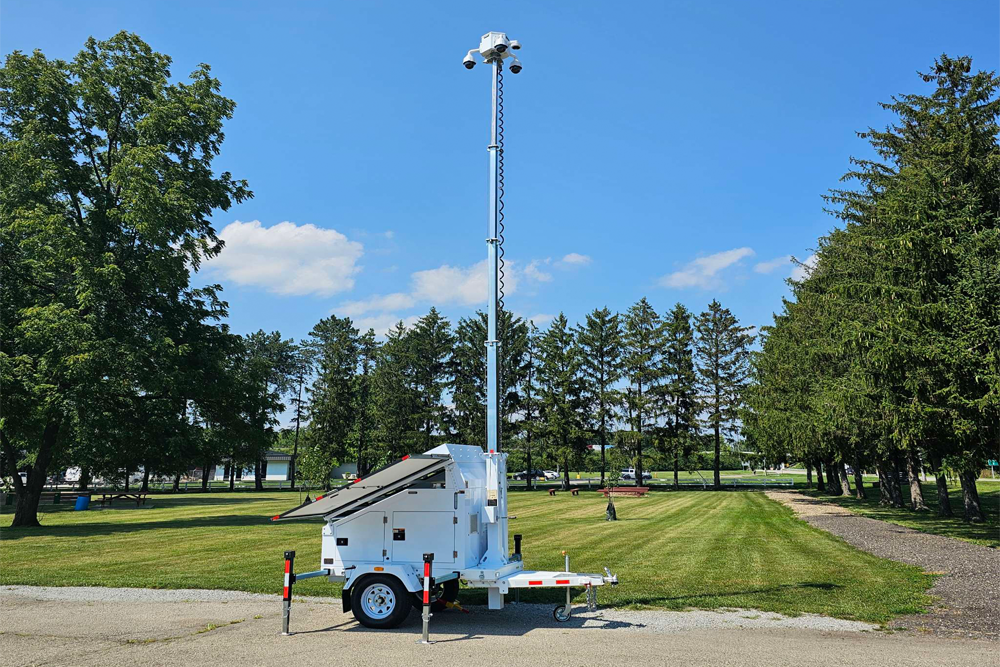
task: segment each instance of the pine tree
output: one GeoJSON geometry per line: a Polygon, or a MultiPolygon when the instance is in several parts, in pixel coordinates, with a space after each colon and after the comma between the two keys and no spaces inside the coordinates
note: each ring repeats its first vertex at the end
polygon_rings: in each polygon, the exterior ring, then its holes
{"type": "Polygon", "coordinates": [[[622,334],[619,316],[605,307],[594,311],[586,316],[585,324],[575,329],[577,342],[582,354],[581,372],[584,382],[583,388],[584,396],[592,423],[592,430],[596,431],[600,446],[601,474],[601,488],[605,486],[606,468],[606,452],[609,424],[616,420],[622,394],[615,388],[622,375],[622,334]]]}
{"type": "Polygon", "coordinates": [[[415,364],[410,334],[401,321],[387,334],[385,342],[381,345],[372,378],[372,385],[375,419],[375,441],[370,463],[371,467],[378,467],[402,456],[417,452],[420,445],[419,436],[420,423],[419,419],[420,397],[414,386],[415,364]]]}
{"type": "Polygon", "coordinates": [[[750,346],[755,337],[747,333],[751,328],[740,326],[738,320],[715,299],[698,317],[695,326],[698,336],[695,346],[701,402],[705,425],[711,428],[714,442],[714,485],[717,490],[721,488],[720,462],[721,452],[721,441],[724,434],[735,434],[737,430],[737,421],[743,398],[743,391],[749,377],[750,346]]]}
{"type": "Polygon", "coordinates": [[[584,425],[584,414],[585,404],[580,373],[581,365],[580,351],[569,328],[566,317],[561,313],[552,322],[539,341],[540,361],[538,368],[539,400],[542,431],[546,439],[548,451],[562,464],[564,476],[563,488],[569,489],[569,467],[586,449],[584,425]]]}
{"type": "Polygon", "coordinates": [[[329,317],[321,320],[311,331],[306,346],[312,351],[317,375],[310,390],[309,418],[311,423],[307,440],[307,450],[301,465],[302,473],[314,482],[329,488],[332,469],[350,457],[349,436],[354,423],[354,406],[359,349],[359,333],[349,318],[329,317]]]}
{"type": "Polygon", "coordinates": [[[691,312],[678,302],[665,318],[665,349],[663,357],[664,374],[662,411],[666,420],[666,428],[669,445],[668,450],[673,453],[674,489],[679,487],[679,463],[681,454],[689,451],[698,427],[697,375],[693,355],[694,335],[691,323],[691,312]]]}
{"type": "Polygon", "coordinates": [[[413,387],[420,399],[417,417],[423,436],[422,446],[426,452],[434,446],[434,433],[445,435],[451,432],[450,413],[442,401],[443,393],[452,387],[453,381],[451,370],[451,356],[455,341],[449,322],[432,306],[430,311],[418,321],[407,337],[412,350],[413,376],[413,387]]]}
{"type": "Polygon", "coordinates": [[[358,367],[354,378],[353,397],[353,422],[349,436],[349,448],[357,459],[358,476],[366,476],[374,467],[371,462],[379,456],[374,447],[374,440],[375,404],[373,388],[373,374],[379,351],[379,347],[374,330],[370,329],[358,338],[358,367]]]}
{"type": "Polygon", "coordinates": [[[657,386],[663,380],[662,358],[665,343],[663,321],[646,299],[643,298],[629,309],[625,317],[623,331],[623,371],[628,384],[626,391],[626,403],[629,424],[633,434],[629,437],[621,436],[621,442],[628,442],[633,449],[632,455],[636,473],[636,485],[641,487],[643,478],[643,445],[655,426],[658,416],[657,386]]]}

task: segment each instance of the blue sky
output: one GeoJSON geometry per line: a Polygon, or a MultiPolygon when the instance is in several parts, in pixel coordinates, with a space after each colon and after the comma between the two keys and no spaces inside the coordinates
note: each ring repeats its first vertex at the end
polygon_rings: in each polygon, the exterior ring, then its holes
{"type": "Polygon", "coordinates": [[[748,325],[766,325],[787,289],[791,255],[803,260],[834,221],[822,211],[821,195],[847,170],[849,156],[867,153],[854,131],[889,121],[877,104],[893,94],[923,89],[916,75],[942,53],[971,55],[977,68],[998,69],[1000,15],[997,2],[506,2],[493,6],[479,2],[66,2],[6,0],[0,14],[0,51],[41,49],[51,57],[72,58],[87,37],[106,38],[121,29],[137,32],[157,50],[174,58],[174,77],[184,77],[200,62],[208,63],[238,106],[217,166],[249,181],[256,198],[213,218],[228,247],[204,272],[204,279],[224,284],[235,332],[264,329],[301,339],[320,318],[335,312],[382,331],[396,318],[410,321],[434,305],[455,320],[484,303],[489,75],[483,66],[467,72],[459,62],[485,31],[501,30],[522,42],[523,73],[506,77],[507,256],[512,261],[508,306],[542,326],[559,310],[575,321],[596,306],[624,310],[644,294],[661,312],[679,300],[696,312],[716,297],[748,325]]]}

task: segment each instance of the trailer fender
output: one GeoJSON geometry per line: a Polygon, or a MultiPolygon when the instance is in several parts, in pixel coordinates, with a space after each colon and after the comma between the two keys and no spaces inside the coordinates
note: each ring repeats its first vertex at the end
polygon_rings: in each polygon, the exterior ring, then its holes
{"type": "Polygon", "coordinates": [[[350,612],[352,610],[351,597],[352,597],[351,592],[346,586],[342,591],[342,596],[343,612],[346,613],[350,612]]]}
{"type": "Polygon", "coordinates": [[[419,576],[416,566],[393,564],[378,565],[366,564],[357,564],[349,580],[345,583],[342,595],[345,596],[345,605],[349,605],[350,590],[369,575],[376,574],[392,575],[399,579],[407,590],[414,593],[422,591],[422,582],[419,576]]]}

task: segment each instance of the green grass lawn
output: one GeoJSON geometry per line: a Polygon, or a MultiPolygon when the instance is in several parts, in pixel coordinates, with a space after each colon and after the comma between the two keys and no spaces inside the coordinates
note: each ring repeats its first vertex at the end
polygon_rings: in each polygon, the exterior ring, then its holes
{"type": "MultiPolygon", "coordinates": [[[[915,512],[907,508],[896,508],[879,506],[879,490],[866,486],[867,499],[858,500],[853,497],[833,497],[820,494],[814,490],[807,491],[812,495],[832,502],[865,516],[890,522],[924,532],[947,536],[995,548],[1000,547],[1000,483],[989,481],[980,481],[977,485],[983,511],[987,519],[984,523],[967,523],[963,521],[963,505],[961,489],[957,483],[949,487],[949,496],[954,518],[942,518],[937,515],[938,501],[935,482],[921,483],[925,503],[931,508],[931,512],[915,512]]],[[[910,498],[909,485],[902,485],[904,501],[908,504],[910,498]]]]}
{"type": "MultiPolygon", "coordinates": [[[[737,607],[792,614],[812,612],[882,623],[896,615],[919,611],[928,601],[925,591],[933,579],[916,568],[867,555],[793,517],[791,511],[757,492],[695,492],[655,493],[643,499],[617,499],[619,522],[604,522],[605,500],[595,492],[581,495],[534,493],[512,493],[510,533],[524,534],[523,553],[528,568],[562,569],[561,549],[570,551],[573,570],[599,572],[605,564],[619,575],[622,585],[600,591],[601,604],[675,609],[737,607]]],[[[67,506],[44,506],[41,529],[3,529],[0,535],[0,584],[125,586],[167,588],[211,588],[280,593],[283,550],[297,550],[296,570],[304,571],[318,568],[321,522],[270,523],[269,517],[298,503],[295,494],[273,492],[255,493],[152,496],[148,508],[74,512],[67,506]]],[[[317,578],[296,585],[297,594],[339,595],[339,587],[317,578]]],[[[558,602],[558,591],[526,591],[521,600],[558,602]]],[[[482,591],[464,591],[463,601],[483,602],[482,591]]]]}

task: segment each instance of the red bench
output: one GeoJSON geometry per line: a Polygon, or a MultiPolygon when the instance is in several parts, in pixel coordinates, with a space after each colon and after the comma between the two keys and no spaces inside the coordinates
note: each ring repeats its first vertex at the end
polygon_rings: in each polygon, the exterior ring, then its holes
{"type": "Polygon", "coordinates": [[[610,495],[619,496],[638,497],[642,497],[650,491],[649,487],[614,487],[602,489],[602,492],[606,497],[610,495]]]}

